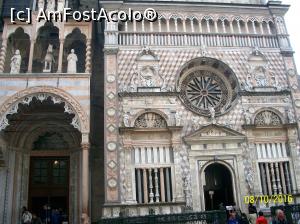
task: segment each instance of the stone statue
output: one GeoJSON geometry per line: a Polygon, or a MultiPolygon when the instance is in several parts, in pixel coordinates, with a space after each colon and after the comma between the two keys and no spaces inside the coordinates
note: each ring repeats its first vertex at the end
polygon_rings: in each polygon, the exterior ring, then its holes
{"type": "Polygon", "coordinates": [[[57,3],[57,10],[59,11],[63,11],[64,7],[64,0],[58,0],[57,3]]]}
{"type": "Polygon", "coordinates": [[[247,77],[246,81],[244,85],[244,89],[247,91],[251,91],[252,89],[253,88],[251,78],[252,80],[250,73],[247,77]]]}
{"type": "Polygon", "coordinates": [[[276,77],[274,73],[272,73],[271,76],[271,85],[277,89],[279,92],[281,89],[281,87],[279,83],[277,78],[276,77]]]}
{"type": "Polygon", "coordinates": [[[51,72],[52,66],[53,63],[55,62],[53,54],[53,45],[51,44],[49,44],[45,57],[44,62],[44,68],[43,72],[51,72]]]}
{"type": "Polygon", "coordinates": [[[180,126],[181,124],[181,117],[179,113],[177,111],[175,115],[175,120],[176,126],[180,126]]]}
{"type": "Polygon", "coordinates": [[[254,186],[254,180],[252,168],[249,168],[246,175],[246,180],[251,194],[253,192],[254,186]]]}
{"type": "Polygon", "coordinates": [[[244,108],[243,111],[245,122],[246,125],[250,125],[251,123],[251,116],[244,108]]]}
{"type": "Polygon", "coordinates": [[[215,122],[215,111],[214,107],[210,107],[207,109],[209,109],[211,121],[214,125],[215,122]]]}
{"type": "Polygon", "coordinates": [[[192,126],[194,130],[195,130],[199,129],[200,125],[199,122],[196,117],[193,116],[191,119],[192,121],[192,126]]]}
{"type": "Polygon", "coordinates": [[[11,63],[10,66],[11,68],[10,73],[12,74],[16,74],[20,72],[21,60],[22,60],[21,58],[20,51],[17,49],[15,52],[15,53],[11,59],[11,63]]]}
{"type": "Polygon", "coordinates": [[[38,10],[43,10],[44,8],[45,3],[44,0],[38,0],[38,10]]]}
{"type": "Polygon", "coordinates": [[[46,10],[49,11],[54,11],[55,9],[55,0],[47,0],[47,6],[46,10]]]}
{"type": "Polygon", "coordinates": [[[191,209],[192,207],[192,199],[189,189],[189,184],[188,177],[184,177],[183,182],[183,188],[185,196],[186,204],[186,208],[191,209]]]}
{"type": "Polygon", "coordinates": [[[77,73],[77,64],[78,58],[76,54],[73,52],[75,52],[74,49],[71,49],[71,53],[69,54],[67,58],[68,64],[67,69],[67,73],[77,73]]]}
{"type": "Polygon", "coordinates": [[[130,117],[129,112],[125,113],[124,112],[123,118],[123,122],[125,127],[130,127],[130,117]]]}
{"type": "Polygon", "coordinates": [[[293,112],[292,109],[288,109],[287,112],[288,122],[291,123],[295,123],[295,117],[293,112]]]}

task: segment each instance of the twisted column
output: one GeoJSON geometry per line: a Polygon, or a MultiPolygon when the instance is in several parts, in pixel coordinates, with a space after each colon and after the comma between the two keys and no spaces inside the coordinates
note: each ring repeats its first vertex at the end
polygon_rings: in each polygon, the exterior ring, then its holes
{"type": "Polygon", "coordinates": [[[0,56],[0,73],[3,73],[4,69],[5,61],[7,46],[7,39],[3,39],[2,44],[0,56]]]}
{"type": "Polygon", "coordinates": [[[86,52],[85,67],[85,73],[91,73],[91,40],[89,39],[87,39],[86,44],[86,52]]]}

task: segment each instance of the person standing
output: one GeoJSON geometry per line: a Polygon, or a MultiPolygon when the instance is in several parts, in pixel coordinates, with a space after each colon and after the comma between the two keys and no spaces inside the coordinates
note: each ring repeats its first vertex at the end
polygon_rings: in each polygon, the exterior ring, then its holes
{"type": "Polygon", "coordinates": [[[229,217],[227,221],[227,224],[239,224],[239,222],[236,216],[236,212],[232,210],[233,211],[229,211],[229,217]]]}
{"type": "Polygon", "coordinates": [[[258,216],[258,218],[256,220],[256,224],[268,224],[268,222],[266,218],[265,219],[264,215],[262,211],[259,211],[258,216]]]}
{"type": "Polygon", "coordinates": [[[255,206],[251,203],[249,203],[248,208],[249,215],[250,221],[252,224],[255,224],[256,223],[257,215],[257,211],[256,206],[255,206]]]}
{"type": "Polygon", "coordinates": [[[31,224],[32,220],[32,215],[25,206],[24,208],[23,206],[24,213],[23,211],[22,220],[23,224],[31,224]]]}
{"type": "Polygon", "coordinates": [[[276,215],[275,219],[272,220],[272,224],[288,224],[287,219],[286,221],[285,215],[283,211],[284,210],[279,209],[277,210],[276,211],[276,215]]]}

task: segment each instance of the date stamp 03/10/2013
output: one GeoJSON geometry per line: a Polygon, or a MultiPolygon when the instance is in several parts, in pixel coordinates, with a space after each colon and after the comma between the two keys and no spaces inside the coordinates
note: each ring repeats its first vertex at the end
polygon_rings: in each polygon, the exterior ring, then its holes
{"type": "Polygon", "coordinates": [[[276,195],[252,195],[244,196],[244,203],[247,204],[254,204],[258,203],[263,204],[288,203],[293,203],[294,200],[292,195],[290,194],[278,194],[276,195]]]}

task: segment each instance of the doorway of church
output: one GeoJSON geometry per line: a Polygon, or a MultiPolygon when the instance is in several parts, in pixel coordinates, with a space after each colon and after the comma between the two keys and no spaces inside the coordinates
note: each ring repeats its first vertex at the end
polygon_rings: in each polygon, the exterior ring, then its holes
{"type": "Polygon", "coordinates": [[[203,186],[204,190],[205,206],[206,210],[218,210],[220,207],[220,205],[226,206],[229,205],[233,205],[234,201],[233,192],[232,180],[232,176],[230,171],[227,167],[223,165],[218,163],[214,163],[206,167],[205,171],[204,169],[205,175],[205,185],[203,186]]]}
{"type": "Polygon", "coordinates": [[[69,210],[69,157],[31,157],[30,164],[30,173],[29,196],[29,209],[34,213],[40,217],[44,219],[46,217],[51,218],[52,213],[58,212],[62,215],[64,220],[67,219],[69,210]]]}

